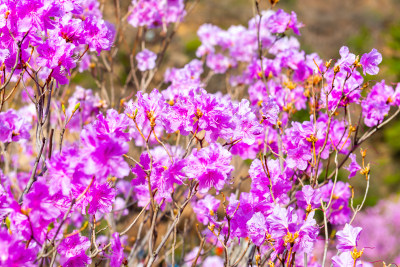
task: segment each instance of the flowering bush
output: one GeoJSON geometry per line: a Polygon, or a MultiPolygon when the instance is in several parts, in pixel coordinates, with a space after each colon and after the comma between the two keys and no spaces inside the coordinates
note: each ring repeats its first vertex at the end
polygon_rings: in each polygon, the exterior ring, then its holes
{"type": "MultiPolygon", "coordinates": [[[[197,57],[181,68],[167,68],[161,81],[157,80],[170,41],[195,3],[181,0],[133,0],[127,14],[122,14],[117,2],[117,22],[115,27],[103,20],[100,4],[95,0],[80,1],[22,0],[0,2],[0,60],[1,64],[0,119],[1,163],[0,178],[0,266],[80,266],[106,264],[112,266],[157,266],[163,263],[169,266],[343,266],[372,266],[363,256],[363,230],[352,223],[365,203],[370,183],[370,166],[361,145],[400,112],[400,84],[392,85],[382,81],[367,81],[365,75],[377,75],[382,58],[377,49],[358,57],[343,45],[337,59],[324,61],[316,54],[305,54],[295,37],[303,26],[294,12],[262,10],[256,0],[256,12],[246,25],[232,26],[226,30],[210,24],[201,25],[197,33],[201,43],[196,52],[197,57]],[[137,32],[130,54],[130,69],[120,88],[116,57],[119,47],[125,45],[123,31],[133,32],[137,32]],[[346,178],[365,179],[365,192],[359,205],[353,205],[354,193],[348,183],[339,180],[340,169],[346,169],[346,178]],[[70,79],[80,72],[97,84],[94,91],[78,86],[71,92],[70,79]],[[146,40],[146,33],[159,34],[161,43],[157,50],[146,40]],[[226,79],[225,86],[208,91],[213,77],[226,79]],[[299,113],[307,115],[305,120],[300,119],[299,113]]],[[[388,261],[399,255],[387,253],[388,261]]],[[[369,223],[357,223],[370,229],[369,223]]]]}

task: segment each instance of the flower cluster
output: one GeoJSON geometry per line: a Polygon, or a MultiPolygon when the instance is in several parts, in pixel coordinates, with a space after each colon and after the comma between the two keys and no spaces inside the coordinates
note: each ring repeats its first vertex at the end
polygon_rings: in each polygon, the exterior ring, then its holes
{"type": "MultiPolygon", "coordinates": [[[[85,55],[88,50],[99,53],[103,50],[110,50],[114,37],[114,27],[102,19],[98,3],[94,1],[74,1],[70,0],[58,2],[38,0],[28,1],[23,1],[1,1],[2,18],[0,23],[1,33],[0,49],[1,53],[0,64],[7,72],[23,74],[24,79],[36,75],[48,82],[52,78],[59,84],[65,84],[69,82],[67,77],[85,55]]],[[[2,80],[11,78],[3,75],[2,80]]]]}
{"type": "MultiPolygon", "coordinates": [[[[375,49],[358,57],[343,46],[336,60],[323,61],[317,54],[306,54],[292,34],[299,35],[302,26],[295,13],[278,10],[261,11],[245,25],[233,26],[225,30],[210,24],[201,25],[197,33],[201,43],[196,52],[196,58],[181,68],[168,68],[163,75],[156,76],[169,42],[177,29],[168,25],[181,23],[186,13],[184,0],[134,0],[127,15],[117,17],[138,28],[134,49],[130,49],[131,68],[121,92],[116,92],[117,82],[113,59],[118,49],[100,60],[95,56],[119,43],[124,27],[118,24],[117,29],[103,20],[97,0],[29,1],[1,1],[0,40],[1,79],[0,116],[1,165],[0,178],[0,266],[33,266],[57,263],[63,266],[85,266],[106,261],[112,266],[151,266],[163,262],[188,266],[244,266],[248,264],[276,266],[326,266],[329,260],[335,266],[371,266],[363,257],[362,228],[352,225],[364,202],[357,207],[353,206],[354,194],[348,178],[366,180],[368,190],[371,177],[365,150],[357,151],[363,142],[400,112],[400,83],[394,88],[384,82],[366,81],[365,74],[376,75],[383,56],[375,49]],[[92,75],[98,88],[91,90],[77,85],[73,94],[65,85],[78,63],[79,70],[92,75]],[[163,38],[160,52],[146,44],[145,32],[160,27],[163,38]],[[210,93],[212,75],[225,76],[226,87],[210,93]],[[22,90],[19,110],[7,108],[16,87],[22,90]],[[200,244],[187,249],[188,235],[197,236],[200,244]],[[325,241],[325,250],[317,255],[320,239],[325,241]],[[327,255],[329,243],[335,244],[334,255],[327,255]],[[180,260],[174,254],[178,246],[183,245],[180,260]],[[134,226],[138,237],[127,238],[134,226]],[[184,228],[177,224],[185,219],[184,228]],[[108,70],[109,80],[102,76],[108,70]]],[[[369,260],[377,260],[374,254],[369,260]]]]}

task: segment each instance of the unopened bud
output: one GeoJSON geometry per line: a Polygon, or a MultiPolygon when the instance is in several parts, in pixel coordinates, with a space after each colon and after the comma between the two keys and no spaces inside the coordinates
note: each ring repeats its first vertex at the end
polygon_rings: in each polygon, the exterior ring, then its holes
{"type": "Polygon", "coordinates": [[[258,253],[255,257],[256,263],[258,265],[260,263],[261,259],[260,253],[259,255],[258,253]]]}
{"type": "Polygon", "coordinates": [[[331,59],[325,63],[326,68],[329,68],[332,62],[332,59],[331,59]]]}
{"type": "Polygon", "coordinates": [[[7,229],[10,229],[11,221],[9,217],[6,217],[5,221],[7,229]]]}
{"type": "Polygon", "coordinates": [[[270,0],[270,3],[273,8],[279,1],[280,0],[270,0]]]}
{"type": "Polygon", "coordinates": [[[287,81],[289,82],[285,82],[284,84],[287,88],[291,90],[295,89],[297,85],[291,81],[287,81]]]}
{"type": "Polygon", "coordinates": [[[28,216],[31,210],[30,208],[24,209],[25,208],[21,208],[21,213],[27,216],[28,216]]]}
{"type": "Polygon", "coordinates": [[[354,260],[355,261],[361,257],[363,253],[364,249],[363,249],[360,251],[358,251],[356,247],[355,247],[353,251],[352,250],[351,255],[354,260]]]}
{"type": "Polygon", "coordinates": [[[312,208],[311,204],[308,204],[306,210],[307,213],[310,213],[312,209],[312,208]]]}
{"type": "Polygon", "coordinates": [[[61,106],[64,116],[66,114],[65,107],[65,106],[63,103],[61,106]]]}
{"type": "Polygon", "coordinates": [[[365,149],[360,149],[360,150],[361,155],[364,159],[366,156],[367,149],[363,150],[365,149]]]}
{"type": "Polygon", "coordinates": [[[334,67],[334,72],[336,75],[339,71],[340,73],[340,66],[338,65],[334,67]]]}
{"type": "Polygon", "coordinates": [[[360,170],[360,173],[363,175],[368,175],[370,171],[370,165],[369,162],[365,168],[360,170]]]}
{"type": "Polygon", "coordinates": [[[308,89],[306,89],[303,94],[305,97],[309,97],[310,95],[310,90],[308,89]]]}
{"type": "Polygon", "coordinates": [[[80,102],[78,102],[75,106],[72,112],[73,115],[77,110],[78,110],[80,106],[80,102]]]}

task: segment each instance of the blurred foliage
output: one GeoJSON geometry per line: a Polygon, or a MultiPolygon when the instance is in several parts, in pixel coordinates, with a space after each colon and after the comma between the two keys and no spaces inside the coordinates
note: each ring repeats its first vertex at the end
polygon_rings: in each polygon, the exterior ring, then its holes
{"type": "Polygon", "coordinates": [[[310,119],[310,114],[308,110],[301,110],[297,111],[292,115],[293,121],[297,121],[301,123],[305,121],[310,119]]]}
{"type": "Polygon", "coordinates": [[[191,58],[195,58],[196,56],[196,54],[195,54],[198,48],[201,44],[201,41],[197,37],[195,38],[190,40],[186,42],[185,47],[185,54],[189,56],[191,58]]]}
{"type": "Polygon", "coordinates": [[[400,141],[399,143],[400,135],[400,121],[396,121],[393,123],[391,123],[390,127],[386,128],[384,132],[384,139],[386,143],[390,146],[390,148],[395,155],[393,156],[400,157],[400,141]]]}
{"type": "Polygon", "coordinates": [[[370,30],[366,27],[362,27],[360,30],[359,34],[355,35],[352,37],[347,41],[347,45],[350,49],[352,52],[353,50],[355,54],[360,54],[370,50],[371,46],[373,45],[372,38],[370,30]]]}
{"type": "Polygon", "coordinates": [[[400,22],[393,25],[389,28],[389,36],[388,40],[387,45],[390,50],[392,55],[389,57],[384,58],[383,63],[383,64],[387,66],[389,74],[393,75],[395,76],[397,81],[399,81],[400,79],[400,22]]]}

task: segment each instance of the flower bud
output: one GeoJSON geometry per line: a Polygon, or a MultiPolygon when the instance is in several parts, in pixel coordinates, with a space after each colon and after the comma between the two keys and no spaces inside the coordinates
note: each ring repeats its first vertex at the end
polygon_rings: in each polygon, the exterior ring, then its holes
{"type": "Polygon", "coordinates": [[[65,107],[65,106],[63,103],[61,106],[64,116],[66,114],[65,107]]]}
{"type": "Polygon", "coordinates": [[[80,102],[78,102],[75,106],[72,112],[73,115],[77,110],[78,110],[80,106],[80,102]]]}
{"type": "Polygon", "coordinates": [[[325,63],[326,68],[329,68],[331,66],[332,60],[331,58],[330,60],[325,63]]]}
{"type": "Polygon", "coordinates": [[[338,74],[336,73],[340,72],[340,66],[338,65],[334,67],[334,74],[338,74]]]}

